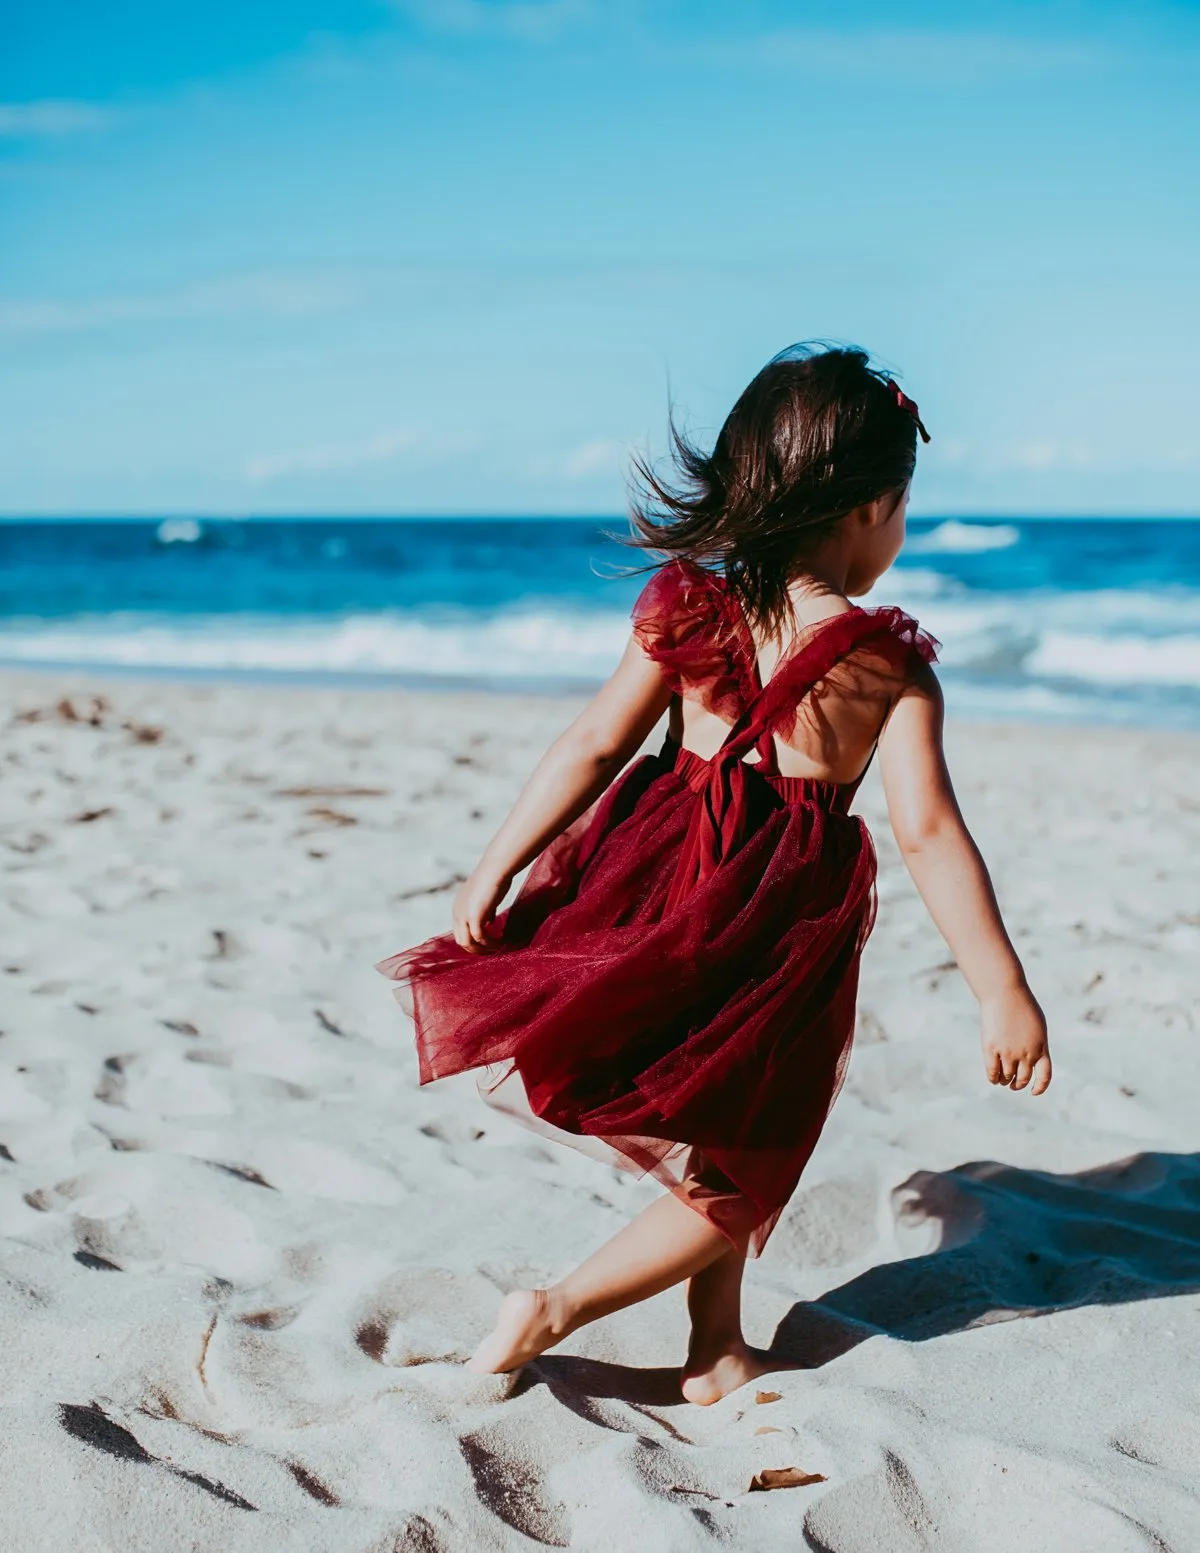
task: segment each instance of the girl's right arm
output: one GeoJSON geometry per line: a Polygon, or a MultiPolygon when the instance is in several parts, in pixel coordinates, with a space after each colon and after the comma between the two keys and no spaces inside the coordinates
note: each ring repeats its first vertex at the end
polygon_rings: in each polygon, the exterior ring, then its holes
{"type": "Polygon", "coordinates": [[[603,793],[653,729],[669,705],[671,694],[656,663],[646,656],[635,638],[631,638],[620,664],[592,701],[545,753],[477,865],[457,893],[452,911],[455,941],[468,952],[484,952],[490,947],[487,929],[515,874],[533,859],[603,793]]]}
{"type": "Polygon", "coordinates": [[[923,669],[900,697],[889,718],[880,742],[881,767],[889,815],[899,849],[925,903],[980,1004],[984,1061],[989,1081],[1021,1089],[1032,1082],[1032,1093],[1041,1095],[1050,1083],[1052,1071],[1044,1015],[1029,989],[1021,963],[1005,929],[987,869],[959,811],[945,761],[942,742],[943,706],[940,688],[931,670],[923,669]]]}

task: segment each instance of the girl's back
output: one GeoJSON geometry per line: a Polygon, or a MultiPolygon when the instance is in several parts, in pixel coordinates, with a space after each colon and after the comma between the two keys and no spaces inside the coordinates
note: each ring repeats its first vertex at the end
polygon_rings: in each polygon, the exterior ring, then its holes
{"type": "MultiPolygon", "coordinates": [[[[796,721],[786,738],[777,732],[773,736],[776,765],[781,776],[852,786],[857,784],[869,764],[889,712],[902,683],[892,663],[868,647],[863,647],[820,680],[797,706],[796,721]]],[[[671,730],[682,746],[706,760],[716,755],[729,732],[730,724],[686,692],[672,707],[671,730]]],[[[755,660],[760,681],[766,686],[778,665],[787,660],[810,632],[819,630],[823,620],[805,628],[788,644],[766,643],[755,660]]]]}
{"type": "MultiPolygon", "coordinates": [[[[721,579],[677,562],[673,570],[689,580],[669,606],[659,603],[660,617],[643,612],[637,623],[643,642],[652,652],[668,632],[691,643],[694,654],[678,653],[669,728],[673,741],[705,761],[717,757],[736,722],[778,675],[785,702],[782,719],[772,721],[773,766],[780,776],[853,787],[858,783],[870,761],[889,713],[901,691],[921,669],[922,657],[898,654],[891,642],[884,644],[878,636],[860,640],[811,685],[802,671],[796,678],[796,697],[788,699],[784,682],[820,645],[821,634],[848,615],[868,615],[890,621],[898,618],[895,611],[861,611],[844,601],[821,596],[794,600],[793,632],[764,639],[752,629],[740,606],[721,579]],[[716,670],[712,654],[725,662],[716,670]]],[[[647,593],[663,595],[672,568],[647,593]]],[[[758,752],[751,749],[744,758],[757,764],[758,752]]]]}

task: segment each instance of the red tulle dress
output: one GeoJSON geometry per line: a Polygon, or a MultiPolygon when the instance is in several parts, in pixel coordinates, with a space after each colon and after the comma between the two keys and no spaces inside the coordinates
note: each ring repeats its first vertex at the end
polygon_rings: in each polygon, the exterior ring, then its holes
{"type": "Polygon", "coordinates": [[[596,804],[538,856],[511,908],[496,918],[496,950],[468,955],[447,933],[380,963],[414,1021],[421,1083],[474,1068],[491,1103],[608,1161],[653,1174],[750,1256],[760,1252],[810,1157],[843,1077],[852,1038],[859,960],[874,914],[875,855],[865,822],[847,812],[859,782],[839,784],[779,775],[775,741],[818,728],[823,697],[873,691],[883,720],[895,693],[920,661],[932,661],[936,644],[897,608],[853,609],[800,633],[762,687],[754,641],[735,596],[722,579],[688,562],[673,562],[655,573],[633,609],[634,632],[676,695],[693,699],[731,725],[720,752],[705,760],[668,738],[661,752],[635,761],[596,804]]]}

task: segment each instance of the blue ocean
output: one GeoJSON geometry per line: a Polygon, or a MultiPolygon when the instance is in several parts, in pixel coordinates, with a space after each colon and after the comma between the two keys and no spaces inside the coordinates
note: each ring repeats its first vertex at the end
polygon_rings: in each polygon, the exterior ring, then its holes
{"type": "MultiPolygon", "coordinates": [[[[606,536],[602,523],[576,520],[172,520],[0,521],[0,664],[196,676],[555,690],[593,687],[611,670],[625,642],[629,608],[644,579],[629,573],[643,558],[606,536]]],[[[867,602],[894,602],[911,611],[943,642],[942,673],[952,711],[971,716],[1134,723],[1200,728],[1200,520],[970,520],[912,521],[906,551],[867,602]]]]}

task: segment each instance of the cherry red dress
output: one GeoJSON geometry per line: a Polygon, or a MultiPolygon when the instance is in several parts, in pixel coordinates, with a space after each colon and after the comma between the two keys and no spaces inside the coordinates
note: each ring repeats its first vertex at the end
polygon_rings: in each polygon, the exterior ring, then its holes
{"type": "Polygon", "coordinates": [[[837,784],[779,775],[774,738],[793,738],[799,718],[825,695],[852,693],[844,670],[857,662],[898,688],[937,645],[898,609],[851,609],[799,634],[764,687],[759,681],[755,644],[735,596],[722,579],[690,563],[674,562],[655,573],[633,609],[634,633],[675,694],[694,699],[731,725],[722,749],[707,761],[668,739],[661,752],[635,761],[589,811],[537,858],[510,910],[497,916],[494,952],[469,955],[447,933],[380,963],[414,1021],[421,1083],[468,1069],[485,1069],[480,1082],[492,1103],[595,1154],[657,1177],[750,1256],[760,1252],[814,1148],[844,1074],[853,1031],[859,960],[874,914],[875,855],[865,823],[847,811],[859,783],[837,784]]]}

